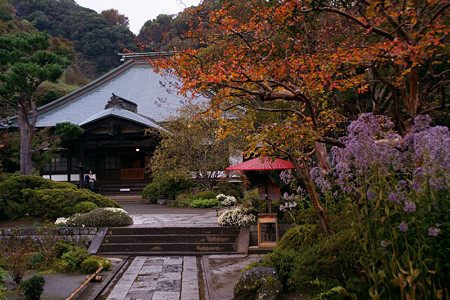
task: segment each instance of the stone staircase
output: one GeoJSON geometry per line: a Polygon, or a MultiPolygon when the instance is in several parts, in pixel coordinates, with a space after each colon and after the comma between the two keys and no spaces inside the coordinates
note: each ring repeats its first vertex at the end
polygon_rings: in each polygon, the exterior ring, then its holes
{"type": "Polygon", "coordinates": [[[238,253],[239,228],[235,227],[192,227],[188,228],[180,227],[150,228],[117,227],[115,228],[108,228],[101,244],[96,254],[109,255],[134,255],[138,256],[143,255],[152,256],[167,255],[171,256],[184,255],[182,256],[195,255],[222,254],[234,254],[238,253]]]}
{"type": "Polygon", "coordinates": [[[119,182],[106,182],[101,185],[99,192],[106,197],[111,196],[139,196],[142,194],[142,190],[151,182],[147,181],[121,181],[119,182]]]}

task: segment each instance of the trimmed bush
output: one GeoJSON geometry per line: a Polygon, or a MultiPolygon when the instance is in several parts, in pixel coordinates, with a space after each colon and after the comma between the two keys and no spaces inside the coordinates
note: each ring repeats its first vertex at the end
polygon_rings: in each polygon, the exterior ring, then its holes
{"type": "Polygon", "coordinates": [[[125,226],[133,224],[133,221],[126,211],[120,208],[99,208],[85,214],[76,214],[70,217],[66,221],[66,226],[75,227],[110,227],[125,226]]]}
{"type": "Polygon", "coordinates": [[[283,236],[279,242],[277,246],[278,248],[282,249],[291,248],[289,249],[299,250],[301,246],[303,246],[311,243],[310,235],[312,230],[315,226],[309,224],[305,224],[296,227],[290,228],[283,236]]]}
{"type": "Polygon", "coordinates": [[[77,189],[75,185],[69,183],[57,182],[36,176],[30,176],[20,176],[12,178],[0,184],[0,219],[8,220],[12,220],[28,216],[38,218],[44,218],[54,220],[58,217],[63,216],[68,216],[74,213],[74,207],[77,203],[86,201],[94,203],[99,207],[121,207],[117,202],[85,189],[77,189]]]}
{"type": "Polygon", "coordinates": [[[192,207],[197,208],[208,208],[216,206],[219,206],[220,203],[219,200],[215,199],[196,199],[191,201],[189,205],[192,207]]]}
{"type": "Polygon", "coordinates": [[[17,219],[26,216],[27,213],[33,212],[33,207],[30,207],[29,203],[32,197],[30,194],[24,195],[23,191],[30,189],[32,190],[37,189],[70,189],[75,190],[77,189],[75,185],[69,183],[57,182],[37,176],[27,175],[13,177],[0,183],[0,220],[4,220],[17,219]]]}
{"type": "Polygon", "coordinates": [[[43,276],[41,275],[35,275],[30,278],[24,281],[20,284],[20,289],[27,299],[32,300],[39,300],[44,290],[45,280],[43,276]]]}
{"type": "Polygon", "coordinates": [[[211,199],[216,197],[216,193],[215,193],[212,191],[203,191],[199,193],[192,196],[192,199],[211,199]]]}
{"type": "Polygon", "coordinates": [[[82,262],[91,256],[85,248],[73,247],[67,252],[63,254],[61,258],[65,264],[65,265],[68,270],[75,271],[80,270],[82,262]]]}
{"type": "Polygon", "coordinates": [[[177,194],[189,190],[192,186],[192,180],[176,180],[172,178],[165,173],[157,173],[154,177],[151,184],[147,185],[144,189],[142,193],[142,198],[150,200],[167,199],[174,200],[177,194]]]}
{"type": "Polygon", "coordinates": [[[82,272],[90,274],[94,273],[99,269],[101,265],[99,261],[97,259],[89,258],[88,258],[81,263],[80,267],[82,272]]]}
{"type": "Polygon", "coordinates": [[[99,208],[95,203],[88,201],[85,201],[77,203],[74,207],[73,212],[74,213],[87,213],[98,208],[99,208]]]}
{"type": "Polygon", "coordinates": [[[105,271],[109,270],[112,266],[112,265],[111,261],[105,258],[97,256],[92,256],[91,259],[94,259],[98,261],[105,271]]]}

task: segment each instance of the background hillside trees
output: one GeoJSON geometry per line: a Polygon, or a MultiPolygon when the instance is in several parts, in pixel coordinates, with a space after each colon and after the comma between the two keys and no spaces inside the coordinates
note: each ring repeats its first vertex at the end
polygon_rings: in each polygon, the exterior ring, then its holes
{"type": "Polygon", "coordinates": [[[107,10],[98,15],[95,11],[79,6],[75,1],[69,0],[12,0],[11,2],[16,11],[17,15],[33,23],[35,28],[39,30],[47,33],[54,37],[61,37],[70,40],[73,44],[77,54],[75,67],[81,71],[84,76],[94,78],[120,64],[117,53],[122,52],[125,48],[131,50],[137,50],[136,44],[133,33],[129,30],[127,17],[119,14],[117,10],[107,10]]]}

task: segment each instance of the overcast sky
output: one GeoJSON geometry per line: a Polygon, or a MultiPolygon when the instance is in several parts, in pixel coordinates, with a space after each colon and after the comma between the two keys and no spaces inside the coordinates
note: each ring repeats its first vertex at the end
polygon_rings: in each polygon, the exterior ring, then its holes
{"type": "Polygon", "coordinates": [[[160,14],[175,14],[182,11],[186,6],[188,7],[199,4],[200,0],[74,0],[81,6],[95,10],[99,13],[104,10],[110,9],[112,8],[118,10],[120,14],[127,16],[129,20],[130,30],[136,34],[138,34],[141,27],[147,20],[154,19],[160,14]]]}

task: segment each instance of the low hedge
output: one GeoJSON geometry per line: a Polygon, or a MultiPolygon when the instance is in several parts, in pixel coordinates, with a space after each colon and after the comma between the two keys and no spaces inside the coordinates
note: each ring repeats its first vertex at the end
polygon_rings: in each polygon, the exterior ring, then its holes
{"type": "Polygon", "coordinates": [[[220,201],[214,198],[215,199],[196,199],[191,201],[189,205],[192,207],[197,208],[208,208],[221,205],[220,204],[220,201]]]}

